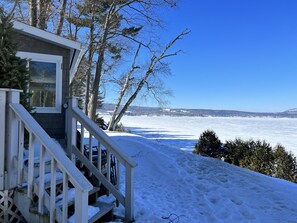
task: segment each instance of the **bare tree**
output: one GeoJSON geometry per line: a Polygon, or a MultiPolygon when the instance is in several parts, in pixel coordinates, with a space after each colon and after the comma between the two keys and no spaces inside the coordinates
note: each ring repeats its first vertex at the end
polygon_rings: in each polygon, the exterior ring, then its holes
{"type": "Polygon", "coordinates": [[[132,93],[128,98],[128,99],[118,114],[115,113],[117,112],[120,105],[121,101],[129,85],[129,81],[131,80],[131,75],[133,72],[135,68],[135,62],[138,55],[139,48],[135,55],[134,60],[133,60],[130,72],[127,74],[125,83],[123,86],[117,102],[116,107],[109,123],[108,130],[114,130],[121,119],[127,110],[128,108],[136,98],[144,86],[144,85],[148,84],[149,86],[148,80],[151,75],[155,75],[159,70],[158,65],[164,65],[163,60],[170,57],[175,56],[181,51],[177,51],[173,53],[168,53],[168,51],[176,42],[176,41],[180,40],[186,35],[190,32],[186,30],[181,33],[168,43],[164,49],[158,56],[154,55],[151,56],[149,64],[143,76],[139,81],[135,89],[132,93]]]}
{"type": "Polygon", "coordinates": [[[109,32],[111,28],[112,20],[113,16],[115,16],[118,10],[117,11],[117,6],[116,1],[112,1],[114,2],[110,5],[110,8],[106,15],[106,16],[102,30],[102,35],[99,41],[98,59],[97,58],[95,77],[94,81],[93,86],[90,93],[90,100],[88,106],[88,112],[89,110],[88,116],[93,120],[95,120],[96,116],[96,112],[98,97],[100,83],[102,75],[102,70],[104,61],[105,51],[107,47],[107,39],[109,32]]]}
{"type": "Polygon", "coordinates": [[[136,52],[132,63],[131,66],[130,70],[126,76],[125,81],[119,94],[119,96],[117,100],[117,102],[114,109],[112,116],[109,123],[108,130],[114,130],[116,123],[114,123],[119,109],[124,96],[126,92],[130,85],[131,79],[130,79],[132,74],[134,73],[135,69],[140,68],[137,66],[135,66],[136,62],[136,60],[138,56],[141,46],[141,44],[139,44],[136,52]]]}
{"type": "Polygon", "coordinates": [[[145,1],[139,0],[131,0],[123,1],[117,0],[113,0],[108,2],[103,2],[107,5],[107,10],[103,17],[100,39],[99,40],[99,47],[96,53],[98,54],[96,65],[94,82],[90,92],[90,100],[88,106],[88,116],[95,121],[97,104],[99,89],[104,72],[103,71],[103,66],[105,62],[105,56],[106,52],[112,41],[120,37],[123,37],[135,42],[142,43],[134,37],[143,27],[138,25],[135,26],[131,24],[135,24],[140,21],[146,21],[152,24],[159,24],[159,20],[151,15],[152,10],[160,7],[166,5],[173,6],[176,2],[172,0],[149,0],[145,1]],[[123,28],[121,22],[125,21],[128,26],[123,28]]]}
{"type": "Polygon", "coordinates": [[[67,2],[67,0],[62,0],[62,6],[60,10],[59,20],[56,32],[57,35],[61,35],[62,29],[64,23],[66,10],[67,2]]]}
{"type": "MultiPolygon", "coordinates": [[[[42,29],[57,27],[54,31],[60,36],[64,26],[68,32],[68,37],[73,40],[82,40],[87,50],[86,55],[88,65],[86,71],[85,92],[85,111],[91,119],[95,120],[97,107],[99,98],[99,88],[103,86],[102,81],[106,73],[111,74],[114,70],[115,64],[119,62],[124,53],[128,53],[128,48],[134,45],[130,50],[134,48],[136,44],[139,45],[138,53],[140,46],[149,47],[154,41],[151,35],[146,35],[149,27],[161,27],[161,21],[155,13],[162,7],[174,7],[177,0],[128,0],[124,1],[120,0],[53,0],[26,0],[24,1],[19,1],[22,6],[27,4],[27,6],[30,23],[42,29]],[[56,26],[47,24],[52,21],[56,26]],[[80,5],[81,9],[75,8],[80,5]],[[92,84],[89,80],[92,79],[92,84]]],[[[140,89],[145,88],[157,98],[158,94],[158,87],[150,81],[148,81],[149,77],[154,75],[148,75],[143,84],[140,84],[140,89]]],[[[123,89],[123,96],[119,95],[120,105],[128,89],[132,90],[130,80],[128,85],[123,89]]],[[[157,65],[153,65],[155,72],[157,69],[157,65]]],[[[136,70],[134,66],[132,73],[136,70]]],[[[22,10],[27,9],[24,6],[22,10]]],[[[154,32],[156,36],[158,32],[154,32]]],[[[120,109],[117,106],[116,110],[120,109]]],[[[115,117],[116,121],[119,118],[115,117]]]]}
{"type": "Polygon", "coordinates": [[[89,66],[86,72],[86,80],[85,101],[84,106],[85,110],[85,114],[88,115],[88,109],[90,90],[90,83],[92,68],[92,64],[95,51],[95,33],[94,35],[95,29],[95,4],[94,0],[92,0],[91,5],[91,18],[89,36],[89,43],[88,60],[88,64],[89,66]]]}
{"type": "Polygon", "coordinates": [[[10,2],[15,2],[17,6],[17,7],[14,8],[14,17],[23,22],[29,23],[32,26],[37,27],[41,29],[46,30],[49,19],[52,16],[54,4],[58,2],[54,0],[0,0],[0,4],[5,4],[5,7],[10,5],[10,2]]]}
{"type": "Polygon", "coordinates": [[[30,25],[36,27],[37,25],[37,0],[28,0],[29,4],[29,17],[30,25]]]}
{"type": "Polygon", "coordinates": [[[50,0],[38,0],[37,11],[37,27],[41,29],[46,30],[47,28],[47,23],[49,19],[51,13],[52,1],[50,0]]]}

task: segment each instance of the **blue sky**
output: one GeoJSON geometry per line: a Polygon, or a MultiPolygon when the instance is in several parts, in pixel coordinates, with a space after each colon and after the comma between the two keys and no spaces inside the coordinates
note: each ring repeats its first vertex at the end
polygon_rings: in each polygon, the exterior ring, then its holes
{"type": "Polygon", "coordinates": [[[174,97],[170,99],[170,107],[192,108],[227,109],[250,111],[262,111],[275,112],[297,107],[297,0],[181,0],[174,9],[163,13],[167,28],[168,37],[172,37],[186,28],[191,30],[190,35],[176,45],[176,49],[183,49],[185,53],[173,58],[171,62],[172,76],[166,79],[166,86],[173,90],[174,97]]]}

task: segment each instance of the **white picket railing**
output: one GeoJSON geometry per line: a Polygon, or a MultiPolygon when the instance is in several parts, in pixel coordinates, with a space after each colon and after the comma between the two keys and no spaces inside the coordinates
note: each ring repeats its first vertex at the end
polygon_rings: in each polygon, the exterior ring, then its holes
{"type": "Polygon", "coordinates": [[[6,112],[5,138],[6,144],[5,148],[0,144],[0,151],[5,150],[7,177],[5,184],[9,190],[17,186],[27,190],[27,195],[32,201],[34,196],[38,196],[38,213],[44,213],[45,206],[49,211],[50,222],[68,222],[68,191],[70,183],[75,189],[75,222],[82,223],[88,222],[88,193],[93,187],[90,183],[65,154],[64,150],[53,141],[44,130],[26,110],[23,106],[19,104],[19,91],[0,89],[0,98],[6,98],[6,112]],[[63,178],[62,183],[62,204],[62,209],[56,207],[56,188],[57,184],[56,179],[57,173],[61,174],[63,178]],[[28,136],[28,148],[26,152],[24,149],[25,131],[28,136]],[[47,192],[45,186],[47,180],[50,182],[50,193],[47,192]],[[50,164],[50,179],[46,179],[48,175],[45,170],[50,164]],[[24,152],[28,153],[27,163],[24,165],[24,152]],[[39,156],[35,160],[36,150],[36,146],[39,150],[39,156]],[[38,160],[38,169],[36,174],[36,160],[38,160]],[[25,180],[24,173],[28,173],[25,180]],[[39,176],[37,181],[35,176],[39,176]]]}
{"type": "Polygon", "coordinates": [[[6,91],[10,89],[0,89],[0,131],[0,190],[4,190],[5,178],[5,158],[6,154],[5,151],[5,138],[6,114],[6,109],[5,109],[7,97],[6,91]]]}
{"type": "Polygon", "coordinates": [[[68,136],[67,148],[68,155],[74,155],[74,160],[79,160],[84,166],[88,168],[90,175],[94,175],[100,183],[102,183],[107,190],[114,195],[117,200],[125,207],[125,221],[130,222],[134,221],[134,169],[138,164],[121,151],[120,147],[100,128],[81,111],[78,107],[76,97],[68,100],[67,118],[68,128],[67,132],[72,134],[68,136]],[[120,167],[124,167],[123,171],[125,171],[125,177],[124,192],[121,192],[120,187],[120,167]],[[77,148],[77,130],[80,125],[80,147],[81,148],[77,148]],[[115,169],[118,173],[112,176],[117,178],[115,179],[111,179],[111,165],[115,165],[115,169]],[[102,169],[102,153],[103,149],[106,157],[105,169],[102,169]],[[87,144],[83,140],[88,137],[89,138],[87,144]],[[85,138],[84,134],[87,131],[89,135],[85,138]],[[114,161],[110,160],[112,156],[116,160],[114,161]],[[95,156],[93,153],[93,147],[95,151],[95,156]]]}

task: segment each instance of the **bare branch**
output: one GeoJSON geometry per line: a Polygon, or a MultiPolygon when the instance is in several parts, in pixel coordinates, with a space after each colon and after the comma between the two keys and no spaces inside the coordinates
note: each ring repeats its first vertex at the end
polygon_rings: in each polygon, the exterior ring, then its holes
{"type": "Polygon", "coordinates": [[[133,61],[131,65],[130,71],[128,73],[126,77],[125,82],[119,95],[118,100],[115,107],[114,111],[109,123],[108,130],[114,130],[116,126],[117,122],[115,122],[115,119],[119,108],[121,104],[123,98],[130,84],[131,76],[135,70],[136,69],[138,69],[138,66],[135,66],[138,55],[142,45],[140,44],[139,44],[133,59],[133,61]]]}
{"type": "Polygon", "coordinates": [[[112,37],[121,36],[127,39],[131,40],[136,43],[139,44],[144,47],[149,48],[149,44],[145,44],[141,41],[129,36],[125,35],[121,34],[123,33],[115,32],[111,32],[111,34],[115,35],[112,37]]]}
{"type": "Polygon", "coordinates": [[[11,19],[13,18],[13,15],[16,8],[18,4],[18,0],[15,0],[15,2],[13,8],[12,8],[10,13],[8,14],[8,18],[11,19]]]}

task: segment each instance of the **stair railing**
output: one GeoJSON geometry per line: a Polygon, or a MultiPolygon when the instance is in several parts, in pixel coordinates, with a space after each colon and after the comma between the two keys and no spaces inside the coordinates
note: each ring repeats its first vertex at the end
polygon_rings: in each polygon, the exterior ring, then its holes
{"type": "MultiPolygon", "coordinates": [[[[49,211],[50,222],[68,222],[68,190],[70,183],[75,189],[75,201],[74,206],[75,222],[80,223],[88,223],[88,193],[93,187],[90,183],[65,154],[64,150],[53,141],[44,130],[26,110],[23,106],[19,104],[19,91],[11,90],[7,90],[6,117],[6,159],[6,163],[7,177],[6,186],[11,189],[17,187],[27,190],[27,195],[33,202],[34,198],[38,197],[38,212],[41,214],[45,212],[44,207],[49,211]],[[62,190],[63,198],[63,204],[61,209],[57,208],[56,203],[56,176],[57,172],[61,172],[63,177],[63,186],[62,190]],[[46,164],[46,159],[50,164],[50,193],[47,193],[45,189],[46,176],[45,172],[46,164]],[[24,165],[24,151],[25,138],[28,143],[28,154],[27,165],[24,165]],[[34,153],[39,150],[39,157],[37,157],[39,164],[37,174],[34,168],[36,161],[34,153]],[[27,176],[25,180],[24,174],[27,170],[27,176]],[[39,176],[37,181],[34,177],[39,176]]],[[[3,97],[3,88],[1,93],[3,97]]]]}
{"type": "Polygon", "coordinates": [[[70,98],[68,102],[67,117],[67,124],[68,128],[67,133],[73,133],[68,136],[67,147],[67,153],[73,155],[73,160],[78,160],[89,170],[89,174],[95,176],[98,180],[109,192],[113,194],[117,201],[123,205],[125,209],[125,222],[134,222],[134,169],[137,165],[137,163],[124,153],[123,153],[121,149],[111,138],[78,108],[76,98],[70,98]],[[120,166],[125,168],[121,171],[125,171],[125,183],[122,189],[120,187],[120,166]],[[102,151],[104,151],[106,155],[106,167],[102,170],[102,151]],[[112,165],[115,165],[117,174],[113,176],[111,170],[112,165]],[[111,157],[115,157],[115,161],[111,161],[111,157]],[[77,138],[80,142],[80,145],[77,144],[77,138]],[[76,134],[78,129],[79,129],[80,134],[76,134]],[[116,177],[116,179],[112,179],[112,177],[116,177]],[[89,135],[85,135],[86,132],[89,135]],[[86,149],[88,150],[86,154],[86,149]]]}

